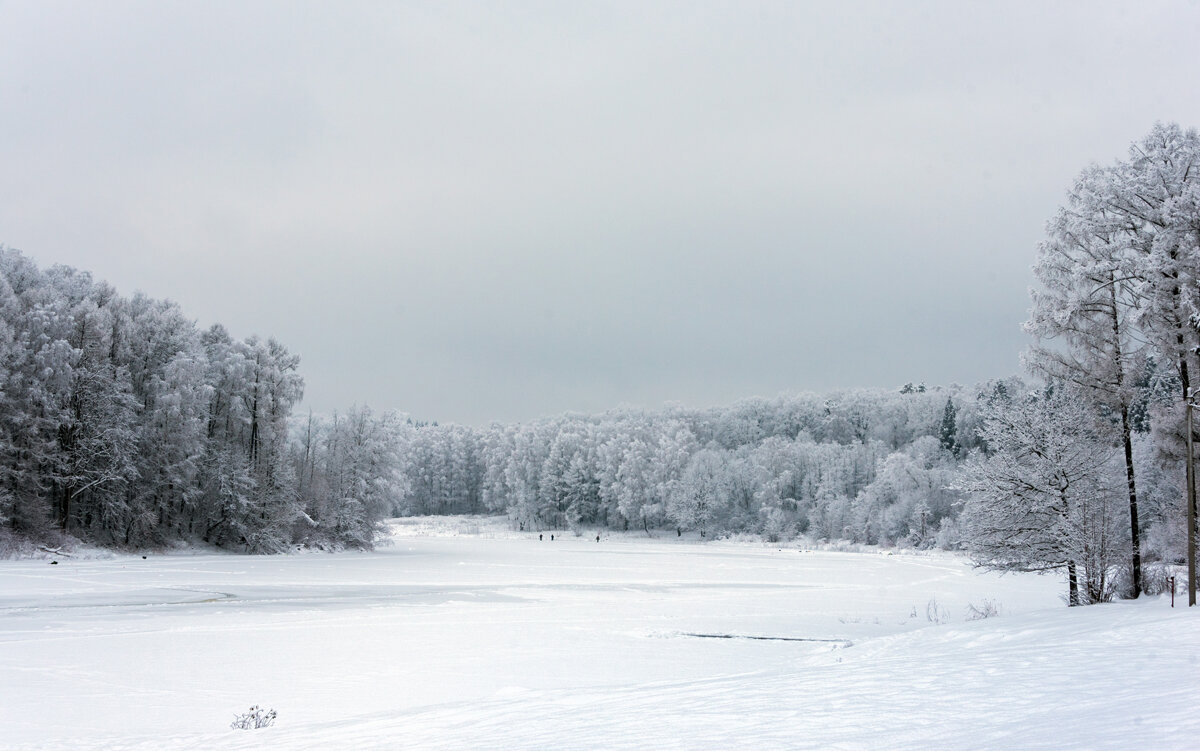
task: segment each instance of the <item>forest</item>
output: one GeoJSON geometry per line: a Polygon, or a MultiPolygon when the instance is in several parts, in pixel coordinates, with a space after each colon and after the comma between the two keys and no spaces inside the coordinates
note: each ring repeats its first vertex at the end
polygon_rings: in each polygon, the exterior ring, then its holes
{"type": "Polygon", "coordinates": [[[304,389],[298,357],[273,338],[236,338],[219,324],[202,331],[177,304],[137,294],[127,298],[84,271],[57,265],[42,269],[18,250],[0,248],[0,554],[79,541],[131,550],[200,543],[253,554],[281,552],[291,547],[368,548],[388,515],[506,514],[516,529],[628,530],[654,536],[694,533],[706,538],[747,533],[772,541],[789,539],[967,550],[980,565],[1005,570],[1067,572],[1071,605],[1162,588],[1162,565],[1182,562],[1187,528],[1184,496],[1185,412],[1200,343],[1200,136],[1173,124],[1159,124],[1120,161],[1082,171],[1036,253],[1025,378],[1009,377],[971,386],[918,385],[748,399],[726,407],[612,411],[482,427],[440,424],[356,405],[339,414],[315,415],[299,410],[304,389]]]}

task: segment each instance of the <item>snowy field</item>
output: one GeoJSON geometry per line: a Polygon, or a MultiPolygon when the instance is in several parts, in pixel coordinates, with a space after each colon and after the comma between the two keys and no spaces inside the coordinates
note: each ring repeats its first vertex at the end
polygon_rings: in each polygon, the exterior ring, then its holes
{"type": "Polygon", "coordinates": [[[558,535],[554,542],[505,530],[489,521],[395,522],[393,542],[376,552],[256,557],[208,554],[0,561],[0,747],[79,749],[346,748],[565,749],[1200,748],[1200,609],[1170,608],[1167,598],[1068,610],[1056,578],[981,574],[954,556],[814,551],[749,543],[558,535]],[[231,719],[254,703],[279,712],[274,727],[249,731],[229,730],[231,719]],[[999,604],[1000,616],[971,621],[968,605],[999,604]]]}

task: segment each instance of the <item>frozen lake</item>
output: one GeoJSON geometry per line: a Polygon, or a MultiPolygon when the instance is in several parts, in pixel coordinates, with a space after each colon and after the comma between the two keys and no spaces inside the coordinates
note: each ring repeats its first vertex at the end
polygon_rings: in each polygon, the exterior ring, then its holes
{"type": "Polygon", "coordinates": [[[458,537],[413,521],[396,525],[394,543],[375,552],[254,557],[211,555],[121,556],[103,560],[0,561],[0,746],[8,748],[818,748],[1064,748],[1187,747],[1200,731],[1200,618],[1161,599],[1069,610],[1062,605],[1058,578],[980,574],[957,556],[804,551],[757,544],[560,536],[554,541],[500,532],[458,537]],[[229,721],[254,703],[278,711],[276,726],[256,731],[229,731],[229,721]],[[1001,616],[968,622],[968,604],[999,603],[1001,616]]]}

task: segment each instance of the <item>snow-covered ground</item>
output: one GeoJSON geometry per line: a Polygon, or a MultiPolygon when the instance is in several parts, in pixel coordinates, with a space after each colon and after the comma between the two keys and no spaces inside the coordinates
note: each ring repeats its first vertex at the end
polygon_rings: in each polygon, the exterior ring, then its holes
{"type": "Polygon", "coordinates": [[[749,543],[561,535],[553,542],[477,520],[405,520],[394,525],[394,543],[375,552],[252,557],[210,554],[0,561],[0,746],[7,748],[166,748],[757,749],[1200,748],[1200,609],[1170,608],[1166,597],[1080,609],[1064,608],[1058,579],[980,574],[956,556],[814,551],[749,543]],[[252,731],[229,730],[230,720],[254,704],[278,711],[276,726],[252,731]],[[999,604],[1001,616],[969,622],[969,605],[999,604]]]}

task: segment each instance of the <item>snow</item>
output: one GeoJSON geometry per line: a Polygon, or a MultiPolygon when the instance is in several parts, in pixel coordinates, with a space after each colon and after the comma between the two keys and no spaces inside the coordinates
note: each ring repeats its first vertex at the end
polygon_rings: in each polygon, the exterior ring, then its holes
{"type": "Polygon", "coordinates": [[[557,533],[554,543],[470,519],[395,521],[393,543],[375,552],[248,557],[214,554],[43,560],[0,561],[0,746],[7,748],[279,748],[698,749],[757,748],[1192,748],[1200,731],[1200,609],[1170,608],[1166,597],[1071,610],[1063,606],[1058,579],[979,573],[958,556],[818,551],[745,542],[699,542],[687,539],[557,533]],[[279,712],[273,728],[230,731],[233,717],[256,704],[279,712]],[[999,603],[1001,616],[968,622],[968,604],[999,603]]]}

